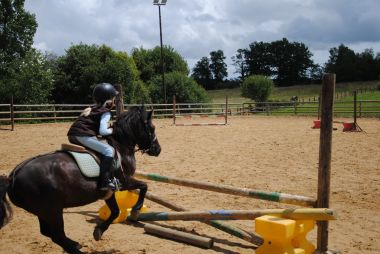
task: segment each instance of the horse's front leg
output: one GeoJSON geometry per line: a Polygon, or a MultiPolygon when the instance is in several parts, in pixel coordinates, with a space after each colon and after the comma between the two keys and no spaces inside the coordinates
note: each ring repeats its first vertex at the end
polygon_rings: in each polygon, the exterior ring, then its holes
{"type": "Polygon", "coordinates": [[[94,239],[97,241],[99,241],[100,240],[103,233],[107,230],[114,220],[118,217],[120,212],[119,209],[117,202],[116,203],[115,193],[113,193],[111,197],[105,201],[111,212],[110,216],[109,217],[106,221],[102,222],[95,227],[93,234],[94,239]]]}
{"type": "Polygon", "coordinates": [[[129,183],[128,190],[140,189],[139,190],[139,194],[138,199],[135,205],[132,207],[130,215],[128,218],[130,220],[136,221],[140,213],[140,211],[144,203],[146,192],[147,194],[148,187],[146,183],[142,181],[140,181],[132,177],[129,179],[129,183]]]}

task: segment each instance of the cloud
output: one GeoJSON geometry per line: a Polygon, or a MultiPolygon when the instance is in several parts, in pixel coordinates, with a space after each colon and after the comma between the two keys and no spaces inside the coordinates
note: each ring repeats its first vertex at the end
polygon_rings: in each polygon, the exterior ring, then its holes
{"type": "MultiPolygon", "coordinates": [[[[177,0],[169,0],[166,6],[161,6],[163,43],[171,46],[187,60],[191,69],[202,56],[208,56],[211,51],[220,49],[224,51],[231,76],[234,71],[230,58],[241,48],[248,48],[250,43],[257,41],[264,41],[268,42],[284,38],[305,43],[314,55],[314,60],[318,63],[327,62],[329,54],[328,50],[342,43],[359,52],[367,48],[373,48],[375,52],[380,52],[380,14],[380,1],[376,0],[273,0],[269,1],[253,0],[195,0],[191,1],[177,0]]],[[[135,47],[151,48],[160,44],[158,16],[158,7],[153,5],[152,1],[130,0],[56,0],[52,1],[28,0],[25,4],[26,9],[35,14],[39,25],[35,38],[35,46],[41,49],[47,49],[61,55],[73,44],[82,42],[88,44],[106,44],[117,50],[129,52],[135,47]]]]}

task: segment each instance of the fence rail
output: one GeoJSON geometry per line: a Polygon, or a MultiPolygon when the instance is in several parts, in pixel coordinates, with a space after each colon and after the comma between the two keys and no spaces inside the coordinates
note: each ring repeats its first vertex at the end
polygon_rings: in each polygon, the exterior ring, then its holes
{"type": "MultiPolygon", "coordinates": [[[[84,104],[43,104],[39,105],[7,104],[0,104],[0,124],[7,122],[40,121],[52,121],[73,120],[81,113],[83,109],[90,105],[84,104]]],[[[228,103],[227,108],[228,115],[294,115],[315,116],[319,115],[319,101],[303,102],[296,102],[290,101],[288,102],[264,102],[242,103],[228,103]]],[[[225,114],[226,107],[226,103],[177,103],[175,108],[177,116],[196,115],[220,115],[225,114]]],[[[357,117],[380,117],[380,100],[358,100],[356,104],[357,117]]],[[[354,113],[354,101],[335,101],[334,116],[351,117],[354,113]]],[[[145,104],[147,108],[154,109],[155,117],[173,117],[173,104],[145,104]]],[[[135,104],[126,104],[125,109],[131,106],[135,106],[135,104]]]]}

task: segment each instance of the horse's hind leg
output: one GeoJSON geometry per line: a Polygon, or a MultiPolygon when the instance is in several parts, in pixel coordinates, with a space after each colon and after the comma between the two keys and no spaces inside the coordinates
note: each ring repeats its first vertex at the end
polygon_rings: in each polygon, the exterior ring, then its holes
{"type": "MultiPolygon", "coordinates": [[[[41,234],[50,238],[51,238],[51,230],[49,225],[43,218],[39,217],[38,216],[40,227],[40,232],[41,234]]],[[[79,249],[83,247],[77,242],[66,237],[69,242],[70,242],[79,249]]]]}
{"type": "Polygon", "coordinates": [[[51,237],[52,241],[63,248],[67,253],[72,254],[84,254],[79,250],[80,246],[77,242],[70,239],[66,237],[64,230],[64,226],[63,215],[62,210],[59,211],[53,211],[47,216],[43,218],[39,217],[40,229],[42,234],[51,237]]]}
{"type": "Polygon", "coordinates": [[[114,192],[111,197],[105,201],[111,212],[110,216],[109,217],[106,221],[102,222],[98,225],[95,228],[93,234],[94,239],[97,241],[99,241],[100,240],[102,235],[109,227],[114,220],[115,219],[118,217],[120,211],[116,200],[114,192]]]}
{"type": "Polygon", "coordinates": [[[40,226],[40,233],[45,236],[50,237],[51,237],[51,233],[49,225],[40,217],[38,217],[40,226]]]}

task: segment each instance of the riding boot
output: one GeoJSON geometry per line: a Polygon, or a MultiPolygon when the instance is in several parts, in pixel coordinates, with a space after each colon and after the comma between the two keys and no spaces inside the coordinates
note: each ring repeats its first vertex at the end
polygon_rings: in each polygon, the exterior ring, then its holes
{"type": "Polygon", "coordinates": [[[113,160],[115,160],[111,157],[105,156],[102,160],[100,164],[100,174],[99,189],[102,190],[115,190],[116,187],[111,178],[112,174],[111,169],[112,171],[113,160]]]}

